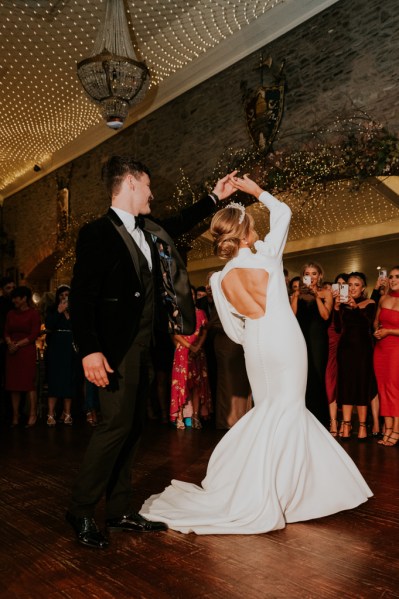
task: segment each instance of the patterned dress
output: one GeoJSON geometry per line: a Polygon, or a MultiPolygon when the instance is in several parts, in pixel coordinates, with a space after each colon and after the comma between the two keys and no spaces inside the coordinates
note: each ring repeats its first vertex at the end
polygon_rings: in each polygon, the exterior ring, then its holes
{"type": "MultiPolygon", "coordinates": [[[[211,396],[208,378],[207,365],[205,352],[203,348],[195,354],[185,347],[180,344],[175,350],[172,372],[171,395],[170,416],[171,420],[175,420],[181,408],[187,406],[191,392],[194,388],[198,387],[200,394],[200,415],[207,417],[211,410],[211,396]]],[[[194,344],[200,334],[202,329],[207,323],[207,318],[205,312],[196,308],[196,325],[195,332],[191,335],[184,337],[190,344],[194,344]]]]}

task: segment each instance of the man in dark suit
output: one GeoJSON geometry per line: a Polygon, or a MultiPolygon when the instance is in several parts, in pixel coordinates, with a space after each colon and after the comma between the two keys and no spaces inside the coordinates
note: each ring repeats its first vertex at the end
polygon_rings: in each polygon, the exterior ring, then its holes
{"type": "Polygon", "coordinates": [[[162,222],[168,233],[156,221],[144,217],[150,214],[153,197],[150,188],[150,173],[145,166],[129,157],[113,156],[103,167],[103,179],[111,199],[111,207],[106,215],[84,226],[79,233],[76,250],[76,259],[70,294],[70,314],[75,343],[81,356],[85,377],[99,387],[102,421],[94,431],[72,492],[72,500],[66,516],[81,543],[87,546],[102,548],[108,546],[108,538],[99,529],[94,519],[94,509],[102,496],[106,496],[106,526],[109,531],[136,531],[141,532],[165,530],[166,526],[159,522],[150,522],[132,510],[131,473],[134,455],[142,429],[151,374],[150,347],[157,330],[167,327],[170,332],[187,335],[195,330],[195,313],[186,268],[170,236],[177,236],[187,231],[214,211],[217,201],[229,197],[234,191],[228,175],[217,182],[213,192],[173,217],[162,222]]]}

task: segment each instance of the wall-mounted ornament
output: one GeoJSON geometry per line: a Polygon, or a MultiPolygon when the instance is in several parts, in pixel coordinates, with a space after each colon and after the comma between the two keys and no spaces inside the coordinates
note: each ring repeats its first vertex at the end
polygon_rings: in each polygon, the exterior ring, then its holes
{"type": "Polygon", "coordinates": [[[282,62],[278,68],[274,67],[272,58],[270,56],[265,59],[262,54],[258,69],[260,69],[260,86],[254,90],[249,90],[244,93],[244,103],[247,122],[248,127],[251,138],[259,149],[266,153],[270,151],[273,142],[276,136],[282,118],[284,107],[285,85],[286,85],[284,72],[285,61],[282,62]],[[265,69],[271,76],[271,81],[267,86],[264,81],[265,69]]]}
{"type": "Polygon", "coordinates": [[[56,198],[57,204],[57,241],[60,242],[64,239],[68,231],[70,223],[70,185],[73,167],[73,163],[71,163],[61,171],[57,172],[56,176],[57,190],[57,194],[56,198]]]}

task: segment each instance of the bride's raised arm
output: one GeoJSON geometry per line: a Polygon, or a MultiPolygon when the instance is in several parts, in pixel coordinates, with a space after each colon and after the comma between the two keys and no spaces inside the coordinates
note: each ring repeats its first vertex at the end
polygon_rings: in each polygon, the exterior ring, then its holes
{"type": "Polygon", "coordinates": [[[264,241],[267,245],[268,253],[272,253],[276,256],[281,256],[283,252],[286,243],[291,216],[291,211],[288,205],[278,200],[268,192],[262,189],[256,182],[252,180],[245,174],[243,178],[233,177],[231,179],[236,188],[255,197],[269,209],[270,213],[270,230],[265,237],[264,241]]]}

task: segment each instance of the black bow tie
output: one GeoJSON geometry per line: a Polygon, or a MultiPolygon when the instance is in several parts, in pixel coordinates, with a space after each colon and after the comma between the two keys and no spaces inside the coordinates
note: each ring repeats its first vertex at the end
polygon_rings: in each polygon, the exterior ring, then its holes
{"type": "Polygon", "coordinates": [[[145,229],[144,228],[145,224],[145,220],[143,216],[141,215],[139,215],[135,217],[135,228],[145,229]]]}

